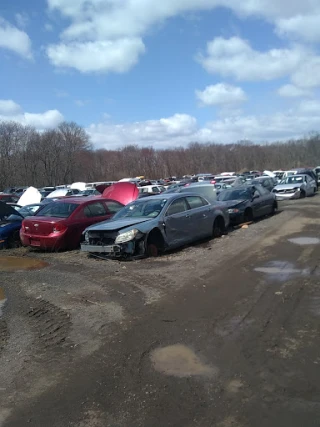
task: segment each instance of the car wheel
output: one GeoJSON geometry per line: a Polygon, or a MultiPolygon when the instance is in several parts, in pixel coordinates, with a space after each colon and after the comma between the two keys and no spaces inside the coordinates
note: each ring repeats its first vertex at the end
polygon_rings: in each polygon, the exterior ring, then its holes
{"type": "Polygon", "coordinates": [[[226,228],[225,225],[224,219],[221,217],[217,217],[214,222],[213,227],[213,233],[212,233],[214,238],[221,237],[224,233],[226,228]]]}
{"type": "Polygon", "coordinates": [[[276,212],[278,208],[278,205],[276,201],[273,203],[271,214],[271,215],[275,215],[276,212]]]}
{"type": "Polygon", "coordinates": [[[247,208],[244,213],[244,222],[249,222],[253,221],[253,214],[252,210],[253,209],[247,208]]]}
{"type": "Polygon", "coordinates": [[[145,247],[145,255],[148,257],[157,257],[164,249],[164,241],[160,231],[156,229],[155,229],[150,232],[150,233],[146,242],[145,247]]]}
{"type": "Polygon", "coordinates": [[[159,250],[156,244],[152,243],[148,243],[147,246],[146,251],[146,255],[149,257],[157,257],[159,254],[159,250]]]}
{"type": "Polygon", "coordinates": [[[301,190],[300,194],[300,198],[305,198],[306,196],[306,192],[303,190],[301,190]]]}
{"type": "Polygon", "coordinates": [[[12,236],[10,236],[8,240],[7,247],[12,249],[17,248],[21,246],[21,240],[20,242],[19,232],[14,232],[12,236]]]}

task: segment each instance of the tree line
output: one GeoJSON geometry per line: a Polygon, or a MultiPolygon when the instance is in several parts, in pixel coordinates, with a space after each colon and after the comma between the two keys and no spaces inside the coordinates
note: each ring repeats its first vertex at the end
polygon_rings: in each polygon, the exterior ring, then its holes
{"type": "Polygon", "coordinates": [[[195,173],[210,173],[217,174],[224,171],[264,170],[287,169],[308,166],[313,167],[320,164],[320,135],[315,133],[301,139],[262,144],[255,144],[249,141],[242,141],[232,144],[206,143],[208,144],[191,143],[184,147],[175,147],[159,150],[152,147],[139,147],[137,143],[117,149],[94,149],[87,133],[82,127],[73,122],[66,122],[51,130],[40,132],[31,127],[22,125],[16,122],[1,121],[0,126],[0,189],[10,186],[25,185],[32,185],[37,187],[52,186],[80,181],[88,182],[118,180],[124,177],[146,176],[151,179],[185,175],[195,173]]]}

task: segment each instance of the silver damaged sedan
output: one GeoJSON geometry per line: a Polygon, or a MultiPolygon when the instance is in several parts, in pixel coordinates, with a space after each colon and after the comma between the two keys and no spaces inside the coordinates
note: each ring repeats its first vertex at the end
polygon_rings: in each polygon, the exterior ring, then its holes
{"type": "Polygon", "coordinates": [[[229,216],[225,204],[217,201],[210,204],[203,196],[192,193],[174,194],[159,195],[136,200],[123,208],[111,219],[88,227],[84,232],[84,241],[81,245],[81,250],[94,254],[99,254],[112,257],[157,256],[159,252],[178,247],[206,237],[218,237],[225,233],[229,224],[229,216]]]}
{"type": "Polygon", "coordinates": [[[315,194],[317,190],[317,186],[315,181],[309,175],[301,174],[297,174],[289,176],[280,182],[272,191],[275,195],[277,200],[296,199],[307,197],[315,194]]]}

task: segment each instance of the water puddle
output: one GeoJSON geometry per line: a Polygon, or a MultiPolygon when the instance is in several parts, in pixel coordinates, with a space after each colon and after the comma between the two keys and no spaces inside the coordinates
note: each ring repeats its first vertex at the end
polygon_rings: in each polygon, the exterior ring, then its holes
{"type": "Polygon", "coordinates": [[[298,238],[294,238],[288,239],[288,241],[295,244],[304,246],[305,245],[316,245],[320,243],[320,239],[319,238],[307,237],[296,237],[298,238]]]}
{"type": "Polygon", "coordinates": [[[0,318],[2,315],[2,311],[4,306],[6,302],[6,300],[4,292],[2,288],[0,288],[0,318]]]}
{"type": "Polygon", "coordinates": [[[6,256],[4,257],[0,257],[0,272],[13,272],[29,270],[34,270],[41,269],[48,266],[49,264],[45,262],[38,259],[23,257],[6,256]]]}
{"type": "Polygon", "coordinates": [[[255,268],[254,271],[262,273],[269,275],[273,279],[284,281],[288,280],[291,276],[298,275],[306,276],[310,274],[310,269],[300,269],[296,268],[294,264],[286,261],[271,261],[264,266],[255,268]]]}
{"type": "Polygon", "coordinates": [[[156,349],[151,353],[151,360],[155,370],[165,374],[178,377],[201,376],[211,376],[217,374],[218,369],[202,363],[196,354],[189,348],[184,345],[178,344],[156,349]]]}

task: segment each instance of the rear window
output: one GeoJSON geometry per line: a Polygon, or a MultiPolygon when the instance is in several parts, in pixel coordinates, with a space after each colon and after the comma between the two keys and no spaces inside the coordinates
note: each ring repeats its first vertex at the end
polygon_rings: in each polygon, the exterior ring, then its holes
{"type": "Polygon", "coordinates": [[[58,202],[60,203],[51,203],[43,208],[36,216],[54,217],[61,218],[68,218],[75,210],[78,206],[77,204],[69,203],[64,203],[58,202]]]}

